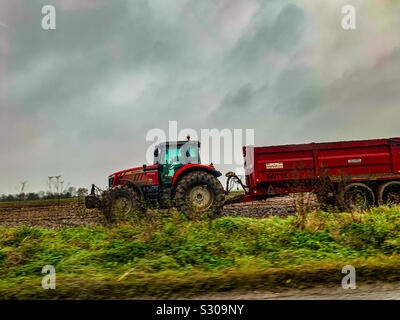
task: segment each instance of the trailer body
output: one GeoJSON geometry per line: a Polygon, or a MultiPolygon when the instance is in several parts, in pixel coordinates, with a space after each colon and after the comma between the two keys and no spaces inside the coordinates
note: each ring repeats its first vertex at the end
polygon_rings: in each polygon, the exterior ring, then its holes
{"type": "Polygon", "coordinates": [[[260,200],[270,196],[300,192],[313,192],[321,179],[328,179],[333,183],[355,181],[371,184],[377,189],[379,184],[389,181],[400,181],[400,138],[318,143],[272,146],[259,147],[247,146],[243,147],[246,184],[249,191],[242,201],[260,200]]]}

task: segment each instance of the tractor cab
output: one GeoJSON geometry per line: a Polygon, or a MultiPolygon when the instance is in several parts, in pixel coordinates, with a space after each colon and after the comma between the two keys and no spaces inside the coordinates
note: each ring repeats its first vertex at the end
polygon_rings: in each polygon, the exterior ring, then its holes
{"type": "Polygon", "coordinates": [[[160,174],[161,184],[165,186],[167,185],[171,185],[174,177],[175,173],[185,165],[188,164],[200,164],[200,154],[199,156],[200,142],[198,141],[190,141],[189,136],[187,141],[170,141],[162,143],[156,146],[154,152],[154,165],[158,165],[160,174]]]}

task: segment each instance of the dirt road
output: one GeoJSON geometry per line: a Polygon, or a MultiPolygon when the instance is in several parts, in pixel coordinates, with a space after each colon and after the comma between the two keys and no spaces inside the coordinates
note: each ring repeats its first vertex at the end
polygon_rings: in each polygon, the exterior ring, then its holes
{"type": "Polygon", "coordinates": [[[316,300],[400,300],[400,282],[390,283],[380,283],[366,284],[359,284],[355,290],[350,289],[346,290],[342,288],[340,284],[336,286],[324,287],[318,287],[300,290],[301,289],[293,289],[281,290],[277,292],[265,291],[237,292],[232,292],[213,294],[208,294],[194,297],[197,299],[224,300],[226,299],[231,300],[316,300]]]}

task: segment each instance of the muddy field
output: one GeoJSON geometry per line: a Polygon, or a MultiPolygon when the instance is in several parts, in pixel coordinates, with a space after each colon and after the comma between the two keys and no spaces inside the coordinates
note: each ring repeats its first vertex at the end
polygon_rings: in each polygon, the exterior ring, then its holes
{"type": "MultiPolygon", "coordinates": [[[[48,202],[26,203],[22,202],[10,203],[2,203],[0,206],[0,227],[37,226],[48,228],[57,228],[65,226],[75,227],[78,226],[104,224],[103,215],[97,210],[87,210],[82,203],[72,202],[48,202]]],[[[296,206],[296,199],[291,196],[273,198],[263,201],[226,205],[221,216],[225,216],[261,218],[274,215],[283,217],[294,213],[296,206]]],[[[315,200],[311,200],[311,207],[316,206],[315,200]]]]}

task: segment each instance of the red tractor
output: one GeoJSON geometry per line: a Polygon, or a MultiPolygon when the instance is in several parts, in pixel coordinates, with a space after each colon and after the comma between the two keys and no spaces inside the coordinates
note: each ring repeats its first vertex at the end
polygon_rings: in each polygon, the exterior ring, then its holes
{"type": "Polygon", "coordinates": [[[93,184],[91,193],[85,200],[86,208],[100,208],[111,221],[119,216],[131,216],[136,213],[144,212],[148,208],[168,208],[175,206],[190,219],[194,218],[199,215],[206,213],[214,216],[221,212],[225,198],[225,192],[218,178],[222,174],[214,168],[213,164],[207,165],[200,164],[200,141],[191,141],[189,135],[187,141],[167,142],[156,145],[154,152],[154,164],[128,169],[111,174],[108,179],[109,189],[101,194],[101,199],[96,193],[97,187],[93,184]]]}

